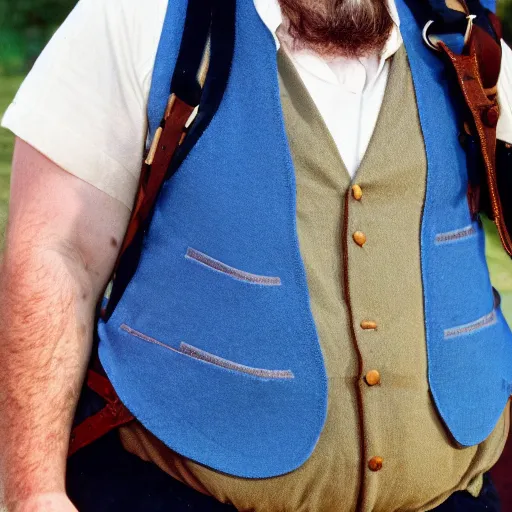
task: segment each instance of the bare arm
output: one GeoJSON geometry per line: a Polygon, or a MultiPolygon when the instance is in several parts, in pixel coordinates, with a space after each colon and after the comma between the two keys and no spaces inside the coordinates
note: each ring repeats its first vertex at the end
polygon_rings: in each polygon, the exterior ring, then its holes
{"type": "Polygon", "coordinates": [[[71,423],[91,350],[94,310],[112,270],[129,217],[129,211],[124,205],[61,169],[23,141],[18,140],[14,154],[10,209],[5,251],[0,269],[0,488],[8,510],[68,510],[67,508],[23,507],[23,503],[27,503],[46,493],[64,494],[66,460],[71,423]]]}

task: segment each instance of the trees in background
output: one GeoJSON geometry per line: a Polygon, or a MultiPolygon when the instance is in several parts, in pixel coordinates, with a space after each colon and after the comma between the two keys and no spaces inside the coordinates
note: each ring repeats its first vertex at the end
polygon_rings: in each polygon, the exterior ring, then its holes
{"type": "Polygon", "coordinates": [[[498,0],[498,13],[503,23],[504,38],[508,43],[512,45],[512,0],[498,0]]]}
{"type": "MultiPolygon", "coordinates": [[[[23,74],[29,69],[37,56],[58,25],[62,22],[78,0],[0,0],[0,74],[23,74]]],[[[498,11],[504,24],[505,39],[512,43],[512,0],[498,0],[498,11]]]]}
{"type": "Polygon", "coordinates": [[[498,0],[498,6],[497,11],[500,18],[503,24],[503,36],[506,41],[512,46],[512,0],[498,0]]]}
{"type": "Polygon", "coordinates": [[[76,0],[0,0],[0,74],[19,74],[27,71],[56,28],[64,19],[76,3],[76,0]]]}

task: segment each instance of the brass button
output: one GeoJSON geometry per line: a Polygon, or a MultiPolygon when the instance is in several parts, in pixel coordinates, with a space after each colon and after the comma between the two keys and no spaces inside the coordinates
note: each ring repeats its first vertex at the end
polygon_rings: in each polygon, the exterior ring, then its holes
{"type": "Polygon", "coordinates": [[[370,459],[368,463],[368,466],[371,471],[376,472],[381,470],[383,466],[383,458],[378,456],[370,459]]]}
{"type": "Polygon", "coordinates": [[[355,200],[360,201],[362,197],[363,193],[361,187],[357,184],[352,186],[352,195],[355,200]]]}
{"type": "Polygon", "coordinates": [[[356,231],[353,235],[353,239],[358,245],[362,247],[366,242],[366,237],[364,233],[360,231],[356,231]]]}
{"type": "Polygon", "coordinates": [[[366,383],[370,386],[374,386],[378,384],[380,384],[381,379],[380,374],[377,370],[372,370],[367,373],[365,377],[366,383]]]}
{"type": "Polygon", "coordinates": [[[365,330],[376,330],[377,328],[377,323],[373,321],[362,321],[360,324],[361,328],[365,330]]]}

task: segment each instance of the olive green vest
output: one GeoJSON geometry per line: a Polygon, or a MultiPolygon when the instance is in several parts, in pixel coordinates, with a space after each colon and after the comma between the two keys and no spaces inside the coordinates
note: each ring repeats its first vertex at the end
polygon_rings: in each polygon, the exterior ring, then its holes
{"type": "Polygon", "coordinates": [[[249,480],[222,474],[176,455],[137,425],[122,429],[125,446],[193,487],[234,505],[240,510],[268,512],[352,512],[358,505],[366,512],[419,511],[432,509],[456,490],[467,489],[476,494],[481,484],[480,475],[492,466],[501,453],[509,427],[504,414],[492,435],[479,446],[461,449],[451,440],[435,409],[429,393],[420,260],[420,226],[426,179],[426,159],[413,85],[404,47],[393,57],[387,88],[375,130],[358,172],[352,182],[326,126],[290,60],[280,51],[279,58],[282,104],[297,179],[297,218],[300,246],[307,273],[312,308],[327,369],[329,389],[328,419],[311,459],[293,473],[269,479],[249,480]],[[362,382],[358,378],[361,369],[367,378],[362,382]],[[387,229],[381,229],[383,218],[387,229]]]}

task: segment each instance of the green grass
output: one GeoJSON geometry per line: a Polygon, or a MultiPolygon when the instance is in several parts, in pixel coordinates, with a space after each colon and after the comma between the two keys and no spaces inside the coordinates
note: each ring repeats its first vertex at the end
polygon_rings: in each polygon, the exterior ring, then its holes
{"type": "Polygon", "coordinates": [[[485,224],[487,237],[486,252],[487,259],[491,273],[491,278],[494,286],[500,293],[502,297],[502,309],[508,321],[512,327],[512,261],[502,248],[495,225],[486,219],[485,224]]]}
{"type": "MultiPolygon", "coordinates": [[[[487,257],[491,271],[491,277],[494,285],[502,295],[504,312],[508,320],[512,325],[512,261],[502,249],[494,226],[490,221],[485,221],[487,236],[487,257]]],[[[4,228],[7,215],[9,188],[10,165],[12,154],[13,135],[5,129],[0,129],[0,249],[2,245],[4,228]]],[[[0,116],[12,99],[22,79],[21,77],[0,77],[0,116]]]]}
{"type": "MultiPolygon", "coordinates": [[[[5,224],[7,217],[8,202],[9,194],[10,172],[13,142],[13,137],[11,133],[4,129],[0,129],[0,249],[3,245],[3,236],[5,224]]],[[[0,76],[0,117],[11,101],[23,77],[10,77],[0,76]]]]}

